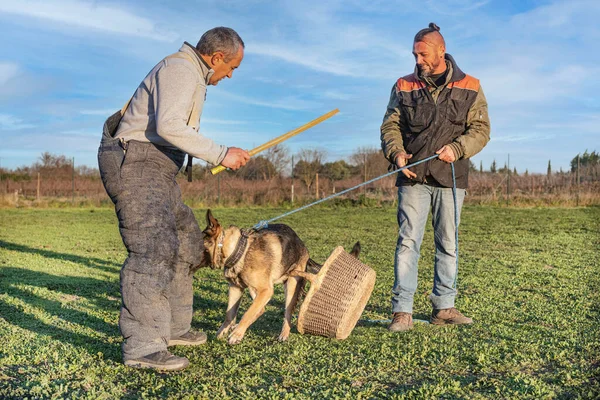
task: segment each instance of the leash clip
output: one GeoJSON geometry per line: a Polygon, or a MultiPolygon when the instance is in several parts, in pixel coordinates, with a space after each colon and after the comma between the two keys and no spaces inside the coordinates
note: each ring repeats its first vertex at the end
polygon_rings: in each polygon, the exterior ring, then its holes
{"type": "Polygon", "coordinates": [[[268,221],[264,220],[260,220],[252,229],[255,231],[259,231],[260,230],[268,227],[268,221]]]}

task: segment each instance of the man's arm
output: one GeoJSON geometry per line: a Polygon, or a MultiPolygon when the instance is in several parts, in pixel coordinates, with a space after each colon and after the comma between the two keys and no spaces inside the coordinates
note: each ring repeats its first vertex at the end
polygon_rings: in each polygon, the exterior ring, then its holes
{"type": "Polygon", "coordinates": [[[459,137],[452,143],[448,145],[453,151],[456,159],[469,158],[481,151],[490,140],[490,123],[486,98],[481,87],[480,87],[476,98],[468,113],[465,133],[459,137]]]}
{"type": "MultiPolygon", "coordinates": [[[[392,164],[401,168],[407,165],[407,161],[412,158],[412,154],[407,154],[404,148],[400,125],[401,114],[400,107],[400,101],[396,89],[396,84],[392,88],[389,101],[384,119],[380,129],[380,135],[382,151],[386,159],[392,164]]],[[[401,171],[408,178],[415,178],[417,175],[408,169],[401,171]]]]}
{"type": "Polygon", "coordinates": [[[388,105],[380,130],[381,145],[384,156],[390,163],[395,164],[397,155],[401,153],[405,153],[399,122],[400,122],[400,109],[399,100],[396,89],[396,84],[392,88],[388,105]]]}
{"type": "Polygon", "coordinates": [[[221,164],[227,153],[227,147],[220,145],[196,132],[194,128],[187,125],[190,109],[192,105],[194,92],[198,83],[195,73],[185,64],[177,62],[167,63],[157,71],[156,86],[152,94],[155,111],[156,128],[158,135],[171,144],[194,157],[199,158],[215,165],[221,164]]]}

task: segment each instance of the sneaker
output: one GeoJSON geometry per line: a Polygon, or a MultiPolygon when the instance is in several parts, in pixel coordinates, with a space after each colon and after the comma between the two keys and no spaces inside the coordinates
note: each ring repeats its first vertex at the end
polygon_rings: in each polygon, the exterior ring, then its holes
{"type": "Polygon", "coordinates": [[[162,350],[136,359],[125,360],[124,363],[127,366],[137,368],[147,368],[165,371],[177,371],[186,368],[189,364],[189,360],[184,357],[179,357],[172,354],[166,350],[162,350]]]}
{"type": "Polygon", "coordinates": [[[398,312],[393,314],[393,318],[391,323],[388,328],[390,331],[395,332],[405,331],[413,329],[413,321],[411,313],[402,312],[398,312]]]}
{"type": "Polygon", "coordinates": [[[436,310],[434,309],[430,320],[431,324],[439,325],[454,324],[472,324],[473,320],[465,316],[455,308],[453,307],[451,308],[436,310]]]}
{"type": "Polygon", "coordinates": [[[196,331],[191,331],[191,330],[180,336],[171,338],[168,343],[168,346],[180,345],[185,346],[192,346],[199,345],[203,344],[207,342],[207,336],[204,332],[196,331]]]}

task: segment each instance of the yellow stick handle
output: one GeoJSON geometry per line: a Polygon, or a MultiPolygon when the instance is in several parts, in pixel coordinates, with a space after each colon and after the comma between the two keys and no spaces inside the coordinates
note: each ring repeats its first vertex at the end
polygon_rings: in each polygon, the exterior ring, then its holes
{"type": "MultiPolygon", "coordinates": [[[[265,143],[249,151],[249,155],[253,156],[288,139],[318,124],[338,113],[339,109],[335,109],[305,124],[265,143]]],[[[211,173],[214,175],[227,169],[225,166],[220,165],[211,169],[211,173]]]]}

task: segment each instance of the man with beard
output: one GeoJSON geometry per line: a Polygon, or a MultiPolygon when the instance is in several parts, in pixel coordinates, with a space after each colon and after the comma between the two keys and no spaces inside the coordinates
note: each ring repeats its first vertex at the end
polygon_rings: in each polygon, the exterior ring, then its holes
{"type": "Polygon", "coordinates": [[[431,209],[435,246],[435,257],[433,290],[429,297],[433,308],[430,322],[437,325],[452,324],[472,324],[472,319],[465,316],[455,308],[457,268],[455,233],[456,228],[451,163],[454,163],[456,175],[456,198],[459,217],[468,183],[469,158],[481,151],[489,140],[490,127],[486,100],[478,80],[461,71],[451,55],[446,54],[445,42],[436,24],[430,23],[428,28],[422,29],[414,38],[413,49],[416,65],[414,73],[401,78],[394,84],[381,129],[381,142],[384,155],[394,167],[402,167],[436,154],[440,156],[397,174],[399,235],[395,255],[395,280],[392,299],[393,320],[389,327],[390,331],[404,331],[412,329],[413,298],[417,287],[418,265],[421,244],[429,211],[431,209]]]}
{"type": "Polygon", "coordinates": [[[184,43],[178,51],[162,60],[152,69],[137,88],[129,104],[106,121],[98,154],[99,168],[104,186],[115,205],[121,236],[129,254],[120,272],[122,302],[119,325],[124,340],[122,346],[124,364],[131,367],[148,368],[171,371],[185,368],[189,363],[188,359],[171,354],[166,348],[177,345],[193,346],[205,343],[208,337],[202,332],[191,330],[193,306],[193,271],[208,264],[204,254],[202,234],[192,211],[183,203],[180,189],[175,178],[188,153],[188,168],[191,156],[236,170],[245,164],[250,156],[244,149],[220,145],[199,134],[199,123],[208,85],[216,85],[224,78],[230,78],[243,59],[244,42],[232,28],[216,27],[204,33],[196,46],[184,43]]]}

